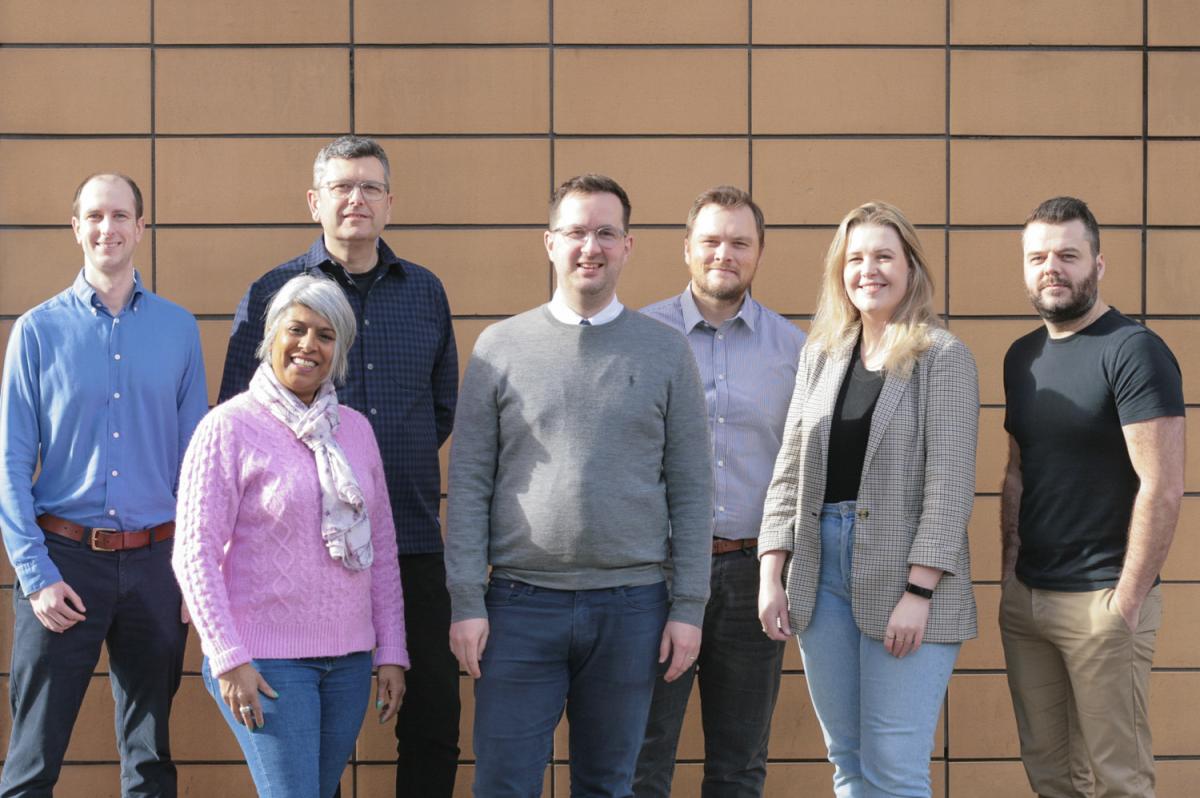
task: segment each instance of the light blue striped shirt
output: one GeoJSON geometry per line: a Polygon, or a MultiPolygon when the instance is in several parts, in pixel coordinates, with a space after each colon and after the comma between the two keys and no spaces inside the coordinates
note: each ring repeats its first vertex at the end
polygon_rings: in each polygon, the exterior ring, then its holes
{"type": "Polygon", "coordinates": [[[131,531],[148,528],[173,519],[179,466],[193,430],[208,409],[206,386],[197,322],[188,311],[145,290],[138,275],[129,302],[114,318],[81,273],[71,287],[21,316],[12,329],[0,384],[0,532],[24,593],[33,593],[63,578],[48,555],[42,530],[35,524],[38,514],[51,513],[84,526],[131,531]],[[41,472],[33,482],[40,456],[41,472]]]}
{"type": "Polygon", "coordinates": [[[685,333],[696,359],[704,387],[713,454],[714,482],[714,537],[730,539],[756,538],[761,524],[763,505],[780,445],[805,334],[785,318],[763,307],[747,294],[739,313],[716,329],[706,322],[696,305],[689,286],[680,295],[645,307],[641,312],[685,333]]]}

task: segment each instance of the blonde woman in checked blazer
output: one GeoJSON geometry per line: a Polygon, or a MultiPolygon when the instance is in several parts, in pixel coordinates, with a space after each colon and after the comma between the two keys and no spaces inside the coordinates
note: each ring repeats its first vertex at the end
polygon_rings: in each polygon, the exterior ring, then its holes
{"type": "Polygon", "coordinates": [[[798,636],[811,697],[835,768],[834,793],[838,798],[930,795],[929,766],[935,723],[961,642],[976,635],[976,610],[971,585],[966,529],[973,501],[978,418],[978,384],[975,363],[965,345],[944,329],[932,306],[932,281],[914,228],[895,207],[874,201],[852,211],[842,220],[827,254],[818,309],[800,361],[782,445],[766,501],[759,543],[761,570],[759,609],[764,631],[777,641],[798,636]]]}

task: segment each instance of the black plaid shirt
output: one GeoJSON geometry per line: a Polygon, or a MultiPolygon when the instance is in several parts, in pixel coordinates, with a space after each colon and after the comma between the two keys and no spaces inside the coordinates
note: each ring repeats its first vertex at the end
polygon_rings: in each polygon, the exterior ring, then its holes
{"type": "Polygon", "coordinates": [[[287,281],[298,274],[319,270],[341,284],[358,320],[357,338],[349,352],[349,367],[346,384],[337,386],[339,401],[360,411],[370,420],[381,451],[401,555],[442,551],[439,516],[440,482],[438,450],[452,430],[458,383],[457,355],[448,302],[441,281],[427,269],[397,257],[381,239],[378,246],[382,271],[364,296],[341,266],[330,258],[321,236],[306,253],[273,269],[252,284],[238,306],[229,343],[218,402],[245,391],[259,362],[255,352],[261,340],[264,316],[272,296],[287,281]]]}

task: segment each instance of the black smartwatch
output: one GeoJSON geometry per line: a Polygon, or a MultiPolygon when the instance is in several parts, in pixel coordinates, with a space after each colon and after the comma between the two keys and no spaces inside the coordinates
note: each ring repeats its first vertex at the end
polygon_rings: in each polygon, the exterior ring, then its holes
{"type": "Polygon", "coordinates": [[[911,582],[907,582],[905,589],[906,592],[928,600],[933,598],[934,593],[933,589],[922,587],[911,582]]]}

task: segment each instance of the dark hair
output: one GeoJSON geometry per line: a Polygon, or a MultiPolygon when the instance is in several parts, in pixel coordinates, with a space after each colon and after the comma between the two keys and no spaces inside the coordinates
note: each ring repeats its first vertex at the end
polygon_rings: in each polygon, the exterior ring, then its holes
{"type": "Polygon", "coordinates": [[[694,202],[687,216],[686,224],[685,237],[690,237],[695,220],[704,207],[711,205],[716,205],[722,208],[731,209],[746,207],[752,212],[755,221],[760,247],[765,244],[765,220],[761,208],[754,202],[749,193],[731,185],[721,185],[709,189],[699,195],[694,202]]]}
{"type": "Polygon", "coordinates": [[[377,158],[383,166],[386,182],[390,183],[390,165],[384,149],[374,139],[352,135],[344,135],[324,146],[316,156],[313,167],[313,182],[314,188],[319,186],[328,161],[332,159],[352,160],[369,157],[377,158]]]}
{"type": "Polygon", "coordinates": [[[83,190],[88,183],[94,179],[101,178],[124,181],[129,187],[134,197],[136,218],[141,219],[144,214],[144,205],[141,190],[132,178],[122,173],[99,172],[90,175],[79,184],[74,194],[72,205],[72,216],[78,218],[79,214],[79,201],[83,190]]]}
{"type": "Polygon", "coordinates": [[[1044,201],[1031,213],[1024,223],[1025,227],[1035,222],[1060,225],[1075,220],[1081,221],[1085,227],[1086,235],[1093,249],[1093,256],[1100,254],[1100,236],[1098,223],[1086,203],[1079,199],[1069,196],[1059,196],[1044,201]]]}
{"type": "Polygon", "coordinates": [[[620,200],[623,211],[623,224],[626,230],[629,226],[631,211],[631,205],[627,195],[623,188],[613,179],[604,175],[595,173],[585,173],[571,178],[559,185],[552,195],[549,215],[551,228],[555,226],[559,207],[566,196],[573,193],[589,194],[610,193],[616,196],[620,200]]]}

